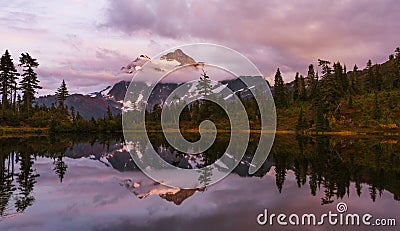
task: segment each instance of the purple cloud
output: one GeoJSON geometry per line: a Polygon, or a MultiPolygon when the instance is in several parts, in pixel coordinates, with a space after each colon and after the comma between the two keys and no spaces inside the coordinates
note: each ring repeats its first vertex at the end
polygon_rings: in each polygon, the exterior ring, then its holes
{"type": "Polygon", "coordinates": [[[45,94],[54,94],[55,90],[60,86],[61,79],[65,79],[71,93],[87,93],[103,89],[105,86],[114,84],[116,82],[121,80],[118,72],[122,65],[129,62],[130,58],[117,51],[105,48],[99,48],[94,52],[94,56],[82,57],[77,58],[71,57],[67,57],[59,58],[57,66],[53,67],[43,66],[39,66],[38,71],[43,89],[40,91],[41,95],[45,94]]]}
{"type": "Polygon", "coordinates": [[[22,52],[28,52],[39,61],[39,76],[44,88],[39,94],[53,93],[62,78],[69,80],[71,90],[83,93],[97,90],[122,79],[116,73],[124,66],[141,54],[145,54],[151,57],[166,49],[188,43],[201,42],[215,43],[227,46],[241,52],[257,65],[264,75],[271,78],[279,66],[286,81],[293,80],[296,71],[306,74],[308,64],[316,62],[318,58],[345,63],[349,70],[355,63],[362,69],[370,58],[374,64],[385,61],[395,48],[399,46],[400,29],[398,25],[400,8],[399,2],[394,0],[373,1],[361,0],[356,2],[343,0],[335,1],[268,1],[258,0],[245,2],[237,0],[227,1],[197,1],[181,0],[161,1],[123,0],[117,1],[101,0],[96,2],[84,1],[35,1],[17,1],[3,2],[0,14],[0,42],[2,50],[9,49],[15,61],[22,52]],[[87,85],[95,83],[92,88],[87,85]]]}
{"type": "Polygon", "coordinates": [[[138,33],[143,33],[158,37],[189,41],[197,40],[212,42],[230,46],[248,55],[262,70],[265,74],[271,76],[278,66],[285,71],[291,73],[298,71],[306,72],[307,64],[314,62],[319,58],[342,62],[351,66],[356,64],[362,67],[370,57],[376,62],[383,62],[398,44],[400,13],[400,4],[396,1],[382,1],[378,3],[367,1],[285,1],[257,1],[245,2],[237,0],[227,2],[219,1],[185,1],[179,0],[164,2],[157,1],[135,2],[125,0],[123,1],[110,1],[106,13],[107,20],[102,26],[131,35],[138,33]]]}

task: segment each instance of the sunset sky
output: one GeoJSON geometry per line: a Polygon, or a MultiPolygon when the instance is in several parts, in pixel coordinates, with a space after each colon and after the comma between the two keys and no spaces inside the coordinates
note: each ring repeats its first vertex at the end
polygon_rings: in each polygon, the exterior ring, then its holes
{"type": "Polygon", "coordinates": [[[120,80],[119,69],[141,54],[154,56],[166,49],[184,44],[198,42],[215,43],[229,47],[242,53],[255,63],[267,79],[271,79],[279,66],[286,81],[292,80],[296,71],[306,74],[308,64],[312,63],[316,64],[318,58],[345,63],[350,70],[356,63],[360,68],[364,68],[368,58],[374,63],[383,63],[400,43],[400,2],[395,0],[373,1],[350,0],[334,1],[245,1],[241,0],[227,1],[191,1],[175,0],[169,1],[113,0],[86,1],[82,0],[68,1],[12,1],[0,0],[0,53],[8,49],[16,62],[21,52],[28,52],[40,62],[38,70],[39,78],[44,89],[40,90],[39,95],[52,94],[59,85],[62,79],[66,80],[71,93],[87,93],[99,90],[120,80]]]}

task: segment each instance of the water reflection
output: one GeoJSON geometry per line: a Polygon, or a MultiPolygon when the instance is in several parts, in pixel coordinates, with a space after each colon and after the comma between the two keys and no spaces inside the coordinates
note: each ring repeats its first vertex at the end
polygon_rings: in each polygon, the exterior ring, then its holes
{"type": "Polygon", "coordinates": [[[112,136],[72,137],[36,137],[14,138],[0,138],[0,217],[5,217],[24,212],[30,206],[35,202],[35,198],[33,194],[35,185],[37,182],[37,178],[41,176],[34,167],[35,160],[39,157],[53,159],[54,172],[58,177],[61,184],[68,168],[63,159],[66,156],[75,158],[92,156],[99,159],[108,151],[111,142],[122,144],[122,139],[119,135],[118,138],[112,136]],[[98,150],[93,150],[94,145],[101,146],[102,152],[98,152],[98,150]],[[80,149],[83,144],[86,148],[80,149]]]}
{"type": "Polygon", "coordinates": [[[133,193],[137,198],[142,199],[146,198],[152,195],[157,195],[162,198],[170,202],[172,202],[176,205],[180,205],[183,201],[187,199],[197,192],[204,192],[206,187],[194,189],[186,189],[174,188],[168,187],[150,180],[142,179],[139,181],[134,181],[130,179],[126,179],[122,181],[121,180],[120,185],[124,187],[133,193]]]}
{"type": "MultiPolygon", "coordinates": [[[[288,135],[278,135],[269,157],[260,170],[253,175],[247,174],[258,139],[257,135],[253,134],[245,156],[233,173],[242,177],[255,178],[261,178],[271,173],[275,175],[276,188],[281,194],[285,195],[285,186],[288,175],[294,175],[298,188],[309,188],[309,195],[320,198],[320,204],[325,205],[346,197],[360,197],[362,193],[368,193],[371,201],[375,202],[386,191],[393,195],[393,199],[398,201],[400,197],[400,144],[397,137],[332,137],[328,136],[308,137],[299,137],[288,135]],[[367,191],[362,187],[368,187],[367,191]]],[[[38,159],[52,159],[53,172],[59,179],[59,184],[63,184],[68,177],[69,166],[64,158],[77,160],[84,158],[103,164],[105,168],[110,167],[121,172],[139,171],[130,157],[121,135],[97,136],[89,136],[5,138],[0,139],[0,217],[4,218],[23,212],[35,203],[35,186],[39,178],[47,176],[39,172],[35,166],[38,159]]],[[[197,189],[189,190],[182,190],[169,188],[145,179],[124,178],[119,184],[130,191],[139,198],[143,199],[155,194],[170,202],[179,205],[197,193],[206,193],[207,188],[213,169],[206,167],[201,170],[199,181],[202,186],[197,189]]],[[[170,147],[160,133],[154,133],[150,137],[154,148],[165,161],[182,168],[198,168],[208,166],[221,156],[229,142],[229,138],[222,136],[217,137],[217,142],[207,151],[198,155],[190,155],[179,152],[170,147]]],[[[146,146],[143,140],[138,139],[130,148],[134,148],[141,153],[146,146]]]]}

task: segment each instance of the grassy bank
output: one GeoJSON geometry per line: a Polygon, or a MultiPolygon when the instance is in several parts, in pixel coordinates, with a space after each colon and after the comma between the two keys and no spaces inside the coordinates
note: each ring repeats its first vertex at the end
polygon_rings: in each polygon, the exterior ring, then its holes
{"type": "MultiPolygon", "coordinates": [[[[332,132],[337,132],[341,133],[347,131],[358,133],[370,133],[374,132],[383,133],[387,132],[392,133],[400,133],[400,103],[400,90],[394,90],[392,91],[379,92],[375,97],[375,93],[354,96],[351,103],[350,103],[348,99],[341,99],[334,114],[329,116],[329,126],[332,132]]],[[[305,130],[315,130],[315,116],[312,103],[310,102],[299,102],[301,103],[291,105],[286,108],[277,109],[277,130],[283,131],[286,130],[295,130],[298,120],[301,107],[303,110],[303,116],[307,123],[309,129],[305,130]]]]}
{"type": "Polygon", "coordinates": [[[37,136],[48,135],[48,128],[42,128],[22,127],[0,127],[0,137],[15,137],[30,136],[35,135],[37,136]]]}

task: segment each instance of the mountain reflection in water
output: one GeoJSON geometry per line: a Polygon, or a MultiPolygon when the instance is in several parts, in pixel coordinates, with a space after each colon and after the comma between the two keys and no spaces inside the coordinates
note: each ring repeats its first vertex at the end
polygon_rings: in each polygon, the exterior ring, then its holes
{"type": "MultiPolygon", "coordinates": [[[[104,216],[125,219],[123,212],[135,207],[139,207],[145,210],[166,207],[151,196],[154,195],[172,205],[177,205],[197,210],[201,203],[208,204],[203,200],[211,201],[215,204],[226,202],[226,206],[235,205],[254,216],[265,206],[271,206],[275,203],[280,204],[280,209],[293,211],[308,208],[302,201],[313,201],[314,209],[320,210],[325,206],[331,208],[336,201],[349,200],[354,202],[351,206],[357,207],[361,211],[367,209],[367,205],[383,206],[392,218],[399,211],[400,185],[400,144],[398,137],[378,137],[370,136],[352,137],[330,136],[308,137],[298,137],[291,135],[278,135],[268,159],[257,173],[250,176],[247,172],[252,156],[257,146],[257,135],[253,134],[245,156],[230,176],[213,186],[187,190],[167,187],[157,183],[146,177],[140,172],[130,157],[121,135],[70,137],[46,137],[0,138],[0,230],[14,227],[18,231],[18,224],[33,222],[27,216],[36,217],[40,215],[51,217],[57,215],[45,212],[55,208],[74,211],[80,207],[76,214],[68,214],[66,218],[72,219],[82,213],[82,207],[87,207],[87,212],[91,212],[90,208],[102,207],[104,216]],[[264,190],[266,202],[254,202],[248,198],[255,197],[264,190]],[[295,198],[297,202],[286,208],[290,196],[295,198]],[[73,195],[79,198],[72,202],[68,200],[73,195]],[[139,201],[129,196],[134,194],[139,201]],[[235,190],[229,191],[234,183],[235,190]],[[322,207],[315,208],[315,203],[322,207]]],[[[194,156],[178,152],[169,146],[161,134],[150,134],[153,147],[165,161],[182,168],[199,168],[211,164],[222,155],[229,142],[229,137],[219,136],[213,146],[204,153],[194,156]]],[[[139,149],[147,146],[144,140],[138,140],[136,144],[139,149]]]]}

